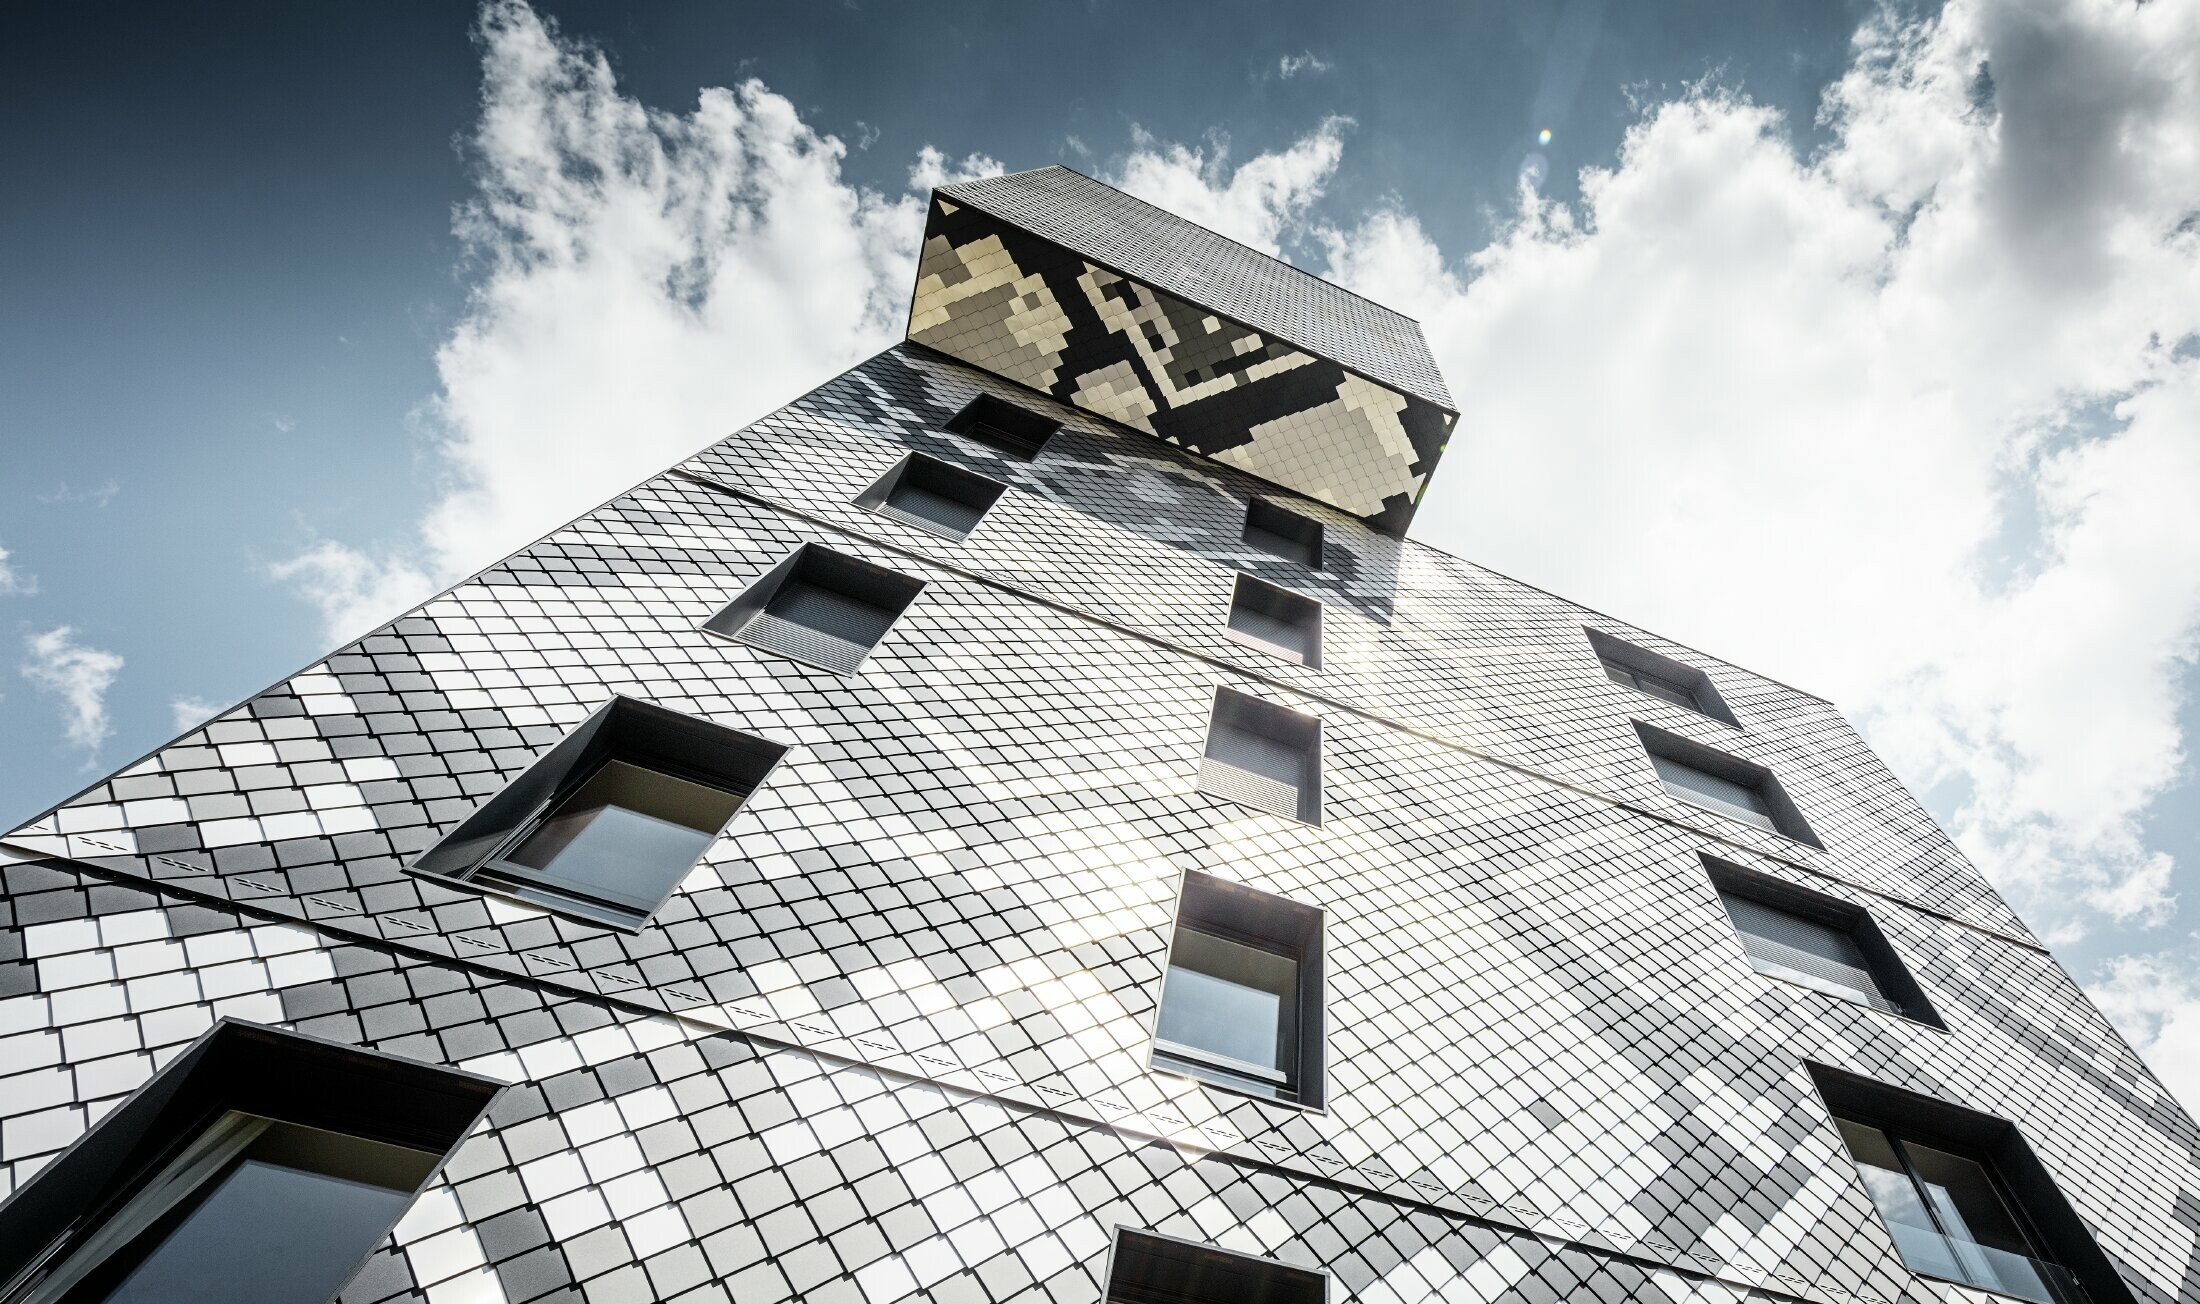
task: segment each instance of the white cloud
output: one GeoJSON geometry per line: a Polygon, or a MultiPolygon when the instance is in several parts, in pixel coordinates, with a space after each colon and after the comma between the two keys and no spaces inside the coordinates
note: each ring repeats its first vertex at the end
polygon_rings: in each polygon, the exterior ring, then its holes
{"type": "Polygon", "coordinates": [[[171,699],[170,706],[174,728],[179,734],[198,728],[224,709],[224,704],[193,696],[171,699]]]}
{"type": "Polygon", "coordinates": [[[105,699],[124,663],[122,656],[76,642],[73,629],[66,625],[24,637],[26,659],[19,664],[19,672],[39,692],[55,700],[62,713],[64,737],[68,745],[93,754],[113,731],[105,699]]]}
{"type": "Polygon", "coordinates": [[[38,582],[36,577],[21,570],[9,560],[12,555],[8,549],[0,546],[0,596],[29,596],[38,592],[38,582]]]}
{"type": "Polygon", "coordinates": [[[1329,72],[1334,65],[1309,51],[1293,55],[1284,55],[1279,59],[1275,74],[1282,79],[1288,80],[1300,75],[1317,75],[1329,72]]]}
{"type": "Polygon", "coordinates": [[[60,482],[53,491],[38,495],[38,502],[47,505],[68,505],[82,503],[104,509],[119,492],[119,484],[110,478],[95,486],[88,488],[73,487],[66,481],[60,482]]]}
{"type": "Polygon", "coordinates": [[[442,388],[428,408],[449,486],[423,523],[421,545],[365,552],[325,540],[278,567],[349,637],[737,428],[899,336],[930,184],[1000,169],[982,156],[953,163],[929,147],[913,163],[909,192],[881,196],[842,178],[843,143],[806,125],[791,103],[756,80],[704,91],[691,114],[656,112],[624,94],[600,51],[566,38],[517,0],[495,0],[480,17],[484,83],[481,118],[469,144],[478,190],[457,221],[477,273],[464,315],[435,358],[442,388]]]}
{"type": "Polygon", "coordinates": [[[2187,1110],[2200,1109],[2200,967],[2188,952],[2125,956],[2108,963],[2087,990],[2187,1110]]]}
{"type": "Polygon", "coordinates": [[[1878,748],[1915,788],[1941,793],[1963,845],[2045,925],[2069,936],[2077,908],[2120,922],[2160,922],[2171,908],[2169,855],[2144,843],[2141,816],[2186,766],[2178,719],[2200,617],[2200,358],[2177,346],[2200,330],[2200,66],[2200,8],[2077,1],[1999,4],[1958,0],[1931,22],[1870,22],[1825,112],[1831,143],[1805,158],[1775,114],[1738,96],[1705,89],[1653,109],[1629,133],[1616,167],[1585,172],[1578,211],[1527,194],[1501,237],[1460,264],[1444,259],[1411,216],[1386,212],[1330,237],[1332,275],[1422,318],[1466,415],[1415,529],[1419,537],[1831,695],[1859,716],[1878,748]]]}
{"type": "Polygon", "coordinates": [[[1277,254],[1285,227],[1302,221],[1334,172],[1342,156],[1344,136],[1353,124],[1350,118],[1333,116],[1323,121],[1314,131],[1283,151],[1258,155],[1231,168],[1227,138],[1217,137],[1203,149],[1162,142],[1134,127],[1135,150],[1108,179],[1128,192],[1261,251],[1277,254]]]}

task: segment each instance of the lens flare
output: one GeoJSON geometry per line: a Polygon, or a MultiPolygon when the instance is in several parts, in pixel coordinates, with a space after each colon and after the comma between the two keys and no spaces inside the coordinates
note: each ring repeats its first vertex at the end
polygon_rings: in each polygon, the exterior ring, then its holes
{"type": "Polygon", "coordinates": [[[1539,130],[1538,137],[1538,143],[1541,145],[1548,145],[1552,138],[1552,133],[1548,128],[1539,130]]]}

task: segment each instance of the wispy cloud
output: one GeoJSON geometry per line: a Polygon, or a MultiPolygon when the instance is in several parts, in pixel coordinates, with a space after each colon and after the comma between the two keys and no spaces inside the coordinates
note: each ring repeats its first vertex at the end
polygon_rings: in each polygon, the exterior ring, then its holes
{"type": "Polygon", "coordinates": [[[1342,157],[1345,136],[1354,125],[1350,118],[1332,115],[1312,132],[1282,151],[1262,154],[1232,166],[1228,137],[1217,134],[1200,147],[1159,141],[1138,127],[1133,128],[1134,150],[1112,174],[1114,183],[1140,197],[1264,252],[1277,253],[1285,228],[1302,221],[1322,193],[1342,157]]]}
{"type": "Polygon", "coordinates": [[[1333,66],[1331,62],[1309,51],[1281,56],[1272,74],[1283,80],[1288,80],[1304,75],[1319,75],[1329,72],[1333,66]]]}
{"type": "Polygon", "coordinates": [[[2182,950],[2121,957],[2110,962],[2089,989],[2096,1001],[2188,1110],[2200,1107],[2200,959],[2200,934],[2195,934],[2182,950]]]}
{"type": "Polygon", "coordinates": [[[277,413],[269,416],[270,424],[278,433],[285,434],[293,433],[297,427],[297,422],[291,415],[277,413]]]}
{"type": "Polygon", "coordinates": [[[0,546],[0,597],[34,595],[38,590],[37,577],[22,570],[11,559],[12,553],[7,549],[0,546]]]}
{"type": "Polygon", "coordinates": [[[325,637],[334,645],[355,639],[432,594],[439,586],[435,577],[405,549],[371,553],[331,540],[320,540],[299,554],[267,566],[268,577],[291,585],[321,613],[325,637]]]}
{"type": "Polygon", "coordinates": [[[176,732],[180,734],[196,728],[209,720],[224,708],[224,704],[193,696],[173,698],[170,703],[173,726],[176,732]]]}
{"type": "Polygon", "coordinates": [[[96,508],[105,508],[119,492],[119,484],[111,478],[96,486],[85,488],[74,487],[65,481],[58,484],[54,490],[38,495],[38,502],[49,505],[87,504],[96,508]]]}
{"type": "Polygon", "coordinates": [[[25,658],[19,665],[19,672],[39,693],[52,699],[61,710],[64,741],[91,757],[113,732],[105,698],[124,664],[122,656],[78,643],[71,626],[60,626],[44,632],[25,635],[25,658]]]}

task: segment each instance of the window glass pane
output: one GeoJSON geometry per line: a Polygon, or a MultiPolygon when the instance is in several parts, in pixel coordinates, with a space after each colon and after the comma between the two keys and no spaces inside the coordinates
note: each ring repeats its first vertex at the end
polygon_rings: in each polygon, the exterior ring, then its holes
{"type": "Polygon", "coordinates": [[[1963,1280],[1964,1270],[1942,1236],[1885,1132],[1866,1125],[1837,1117],[1836,1122],[1865,1187],[1906,1264],[1915,1271],[1963,1280]]]}
{"type": "Polygon", "coordinates": [[[1695,693],[1692,689],[1679,683],[1647,673],[1637,671],[1636,676],[1636,686],[1643,692],[1691,709],[1696,709],[1698,704],[1695,693]]]}
{"type": "Polygon", "coordinates": [[[1865,956],[1851,935],[1819,921],[1796,916],[1745,897],[1722,893],[1722,900],[1754,966],[1761,971],[1883,1008],[1894,1008],[1884,996],[1865,956]]]}
{"type": "Polygon", "coordinates": [[[504,860],[535,872],[529,876],[559,888],[648,910],[693,866],[739,806],[740,796],[614,759],[606,763],[541,821],[504,860]]]}
{"type": "Polygon", "coordinates": [[[289,1304],[327,1299],[368,1253],[439,1160],[436,1154],[278,1121],[269,1124],[236,1159],[110,1259],[67,1298],[109,1304],[289,1304]]]}
{"type": "Polygon", "coordinates": [[[1175,939],[1157,1031],[1160,1039],[1288,1074],[1295,1051],[1298,963],[1292,958],[1182,926],[1175,939]]]}
{"type": "Polygon", "coordinates": [[[1951,1252],[1962,1263],[1964,1279],[1979,1285],[2032,1299],[2051,1298],[2030,1256],[2035,1252],[2000,1196],[1986,1170],[1976,1162],[1911,1142],[1903,1142],[1928,1204],[1947,1233],[1951,1252]]]}
{"type": "Polygon", "coordinates": [[[1770,830],[1777,830],[1763,795],[1756,789],[1706,772],[1663,756],[1653,755],[1651,759],[1658,774],[1669,792],[1678,797],[1770,830]]]}
{"type": "Polygon", "coordinates": [[[1612,682],[1631,687],[1637,687],[1636,673],[1630,669],[1615,662],[1605,661],[1603,664],[1609,678],[1612,682]]]}

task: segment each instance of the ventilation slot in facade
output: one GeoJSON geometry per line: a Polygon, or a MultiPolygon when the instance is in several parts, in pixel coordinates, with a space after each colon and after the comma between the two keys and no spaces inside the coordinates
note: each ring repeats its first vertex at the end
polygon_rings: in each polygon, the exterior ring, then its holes
{"type": "Polygon", "coordinates": [[[922,581],[809,542],[794,551],[702,626],[705,630],[790,659],[841,674],[854,674],[923,588],[922,581]]]}
{"type": "Polygon", "coordinates": [[[1005,484],[918,453],[910,454],[854,500],[858,506],[926,532],[959,541],[973,533],[1006,489],[1005,484]]]}
{"type": "Polygon", "coordinates": [[[1321,727],[1318,719],[1227,688],[1216,690],[1198,786],[1213,795],[1310,824],[1322,822],[1321,757],[1321,727]]]}
{"type": "Polygon", "coordinates": [[[1857,905],[1707,857],[1706,866],[1722,904],[1752,966],[1765,975],[1937,1027],[1945,1027],[1868,912],[1857,905]]]}
{"type": "Polygon", "coordinates": [[[1323,566],[1323,527],[1319,522],[1260,498],[1252,498],[1249,503],[1241,539],[1257,549],[1318,570],[1323,566]]]}
{"type": "Polygon", "coordinates": [[[1226,632],[1235,640],[1311,668],[1320,668],[1323,604],[1287,589],[1239,572],[1236,576],[1226,632]]]}
{"type": "Polygon", "coordinates": [[[1267,1259],[1128,1228],[1118,1228],[1110,1260],[1105,1304],[1326,1304],[1328,1275],[1267,1259]]]}
{"type": "Polygon", "coordinates": [[[947,430],[1017,460],[1031,461],[1039,457],[1049,439],[1059,428],[1059,423],[991,395],[979,395],[946,424],[947,430]]]}
{"type": "Polygon", "coordinates": [[[1738,722],[1705,671],[1625,642],[1593,628],[1584,630],[1609,680],[1738,728],[1738,722]]]}
{"type": "Polygon", "coordinates": [[[414,864],[413,873],[525,900],[573,918],[635,932],[659,909],[786,751],[780,745],[651,704],[616,697],[501,790],[414,864]]]}
{"type": "Polygon", "coordinates": [[[1637,733],[1666,793],[1681,801],[1815,847],[1823,847],[1775,777],[1765,767],[1730,756],[1636,720],[1637,733]]]}

